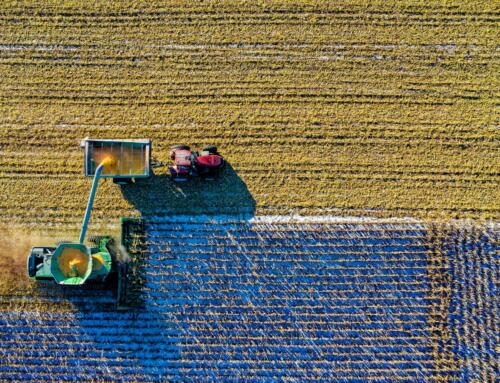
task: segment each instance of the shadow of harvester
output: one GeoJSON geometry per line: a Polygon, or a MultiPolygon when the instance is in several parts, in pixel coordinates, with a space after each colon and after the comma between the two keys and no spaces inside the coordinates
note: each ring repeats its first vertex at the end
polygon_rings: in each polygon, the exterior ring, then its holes
{"type": "MultiPolygon", "coordinates": [[[[230,164],[227,164],[214,180],[207,181],[197,177],[185,182],[175,182],[171,179],[170,174],[165,172],[153,175],[150,179],[141,180],[133,184],[120,185],[121,191],[125,199],[131,203],[140,213],[142,218],[153,220],[158,217],[178,215],[183,216],[233,216],[239,219],[247,219],[255,215],[256,203],[243,180],[237,174],[230,164]]],[[[141,254],[141,249],[134,251],[127,246],[127,250],[131,256],[128,267],[129,272],[127,284],[136,296],[141,296],[142,287],[149,277],[144,271],[146,260],[141,254]]],[[[138,238],[139,247],[144,245],[145,231],[138,238]]],[[[143,304],[135,304],[137,308],[143,304]]]]}
{"type": "Polygon", "coordinates": [[[256,203],[243,180],[237,174],[230,164],[227,164],[214,181],[205,181],[197,177],[185,182],[175,182],[171,179],[170,174],[164,173],[157,174],[149,179],[140,181],[135,184],[121,185],[121,191],[125,199],[129,201],[144,217],[167,215],[231,215],[254,216],[256,203]]]}

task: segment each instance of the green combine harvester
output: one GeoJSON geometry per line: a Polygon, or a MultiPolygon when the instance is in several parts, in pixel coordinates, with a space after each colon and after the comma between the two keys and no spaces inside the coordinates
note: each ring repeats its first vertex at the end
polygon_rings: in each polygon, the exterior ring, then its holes
{"type": "Polygon", "coordinates": [[[84,283],[88,280],[105,280],[108,275],[112,270],[113,263],[112,250],[108,247],[114,240],[110,237],[104,237],[92,247],[77,243],[61,243],[56,247],[36,247],[32,248],[28,261],[28,270],[29,276],[38,280],[55,280],[58,284],[69,285],[80,285],[84,283]]]}
{"type": "Polygon", "coordinates": [[[35,280],[52,280],[61,285],[80,285],[96,282],[103,282],[111,278],[116,279],[117,286],[117,302],[119,308],[126,308],[128,293],[128,254],[123,254],[123,249],[129,250],[130,246],[130,240],[134,234],[140,233],[143,229],[142,223],[139,219],[127,218],[122,219],[122,232],[120,245],[116,243],[115,239],[110,236],[89,237],[90,246],[85,244],[86,234],[95,196],[100,178],[111,178],[118,183],[128,183],[137,178],[145,178],[151,175],[150,165],[151,161],[151,142],[147,140],[96,140],[84,139],[81,144],[85,149],[85,175],[94,178],[78,242],[62,242],[53,247],[32,247],[27,262],[28,276],[35,280]]]}

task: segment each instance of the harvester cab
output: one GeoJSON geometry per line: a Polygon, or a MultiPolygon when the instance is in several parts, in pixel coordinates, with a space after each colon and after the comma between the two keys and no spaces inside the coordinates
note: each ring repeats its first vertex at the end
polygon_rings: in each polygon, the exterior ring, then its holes
{"type": "Polygon", "coordinates": [[[31,278],[35,278],[40,280],[47,279],[53,279],[52,275],[50,272],[51,261],[50,263],[51,256],[55,251],[57,247],[33,247],[28,258],[28,262],[27,266],[28,272],[28,276],[31,278]]]}

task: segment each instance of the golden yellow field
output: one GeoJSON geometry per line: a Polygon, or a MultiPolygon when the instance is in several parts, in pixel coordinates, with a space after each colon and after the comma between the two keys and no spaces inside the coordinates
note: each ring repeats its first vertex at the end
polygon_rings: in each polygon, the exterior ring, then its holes
{"type": "Polygon", "coordinates": [[[348,3],[341,1],[233,1],[189,2],[173,1],[95,2],[46,0],[42,1],[4,1],[0,7],[0,224],[44,228],[55,223],[77,227],[82,217],[91,181],[83,178],[83,155],[78,143],[81,138],[152,138],[156,158],[167,161],[169,145],[182,143],[196,147],[215,143],[236,172],[220,185],[194,183],[176,187],[164,176],[137,191],[124,190],[108,181],[102,183],[96,202],[92,223],[116,223],[118,217],[143,213],[229,213],[233,212],[330,214],[499,219],[500,132],[498,128],[498,9],[493,2],[457,1],[430,2],[411,0],[391,2],[359,0],[348,3]]]}

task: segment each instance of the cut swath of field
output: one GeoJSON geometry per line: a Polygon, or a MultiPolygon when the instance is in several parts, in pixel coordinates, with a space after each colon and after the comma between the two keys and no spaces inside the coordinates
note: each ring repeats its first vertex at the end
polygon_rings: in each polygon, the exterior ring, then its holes
{"type": "MultiPolygon", "coordinates": [[[[77,144],[82,137],[152,138],[156,155],[166,161],[169,145],[183,143],[198,147],[209,143],[218,145],[247,189],[213,198],[222,188],[207,185],[204,193],[197,184],[178,189],[161,180],[151,192],[161,201],[160,212],[206,213],[237,212],[240,201],[253,198],[251,210],[246,206],[241,212],[324,212],[431,217],[499,218],[500,137],[496,105],[498,60],[497,43],[498,9],[484,1],[477,5],[453,1],[437,6],[411,0],[387,4],[380,2],[296,2],[271,1],[261,5],[243,1],[221,1],[208,5],[179,2],[134,2],[133,6],[102,1],[88,6],[80,2],[45,1],[38,7],[28,2],[3,2],[0,8],[0,192],[0,222],[21,225],[76,224],[82,214],[90,182],[82,180],[82,154],[77,144]]],[[[144,214],[144,206],[111,184],[105,184],[96,205],[95,223],[131,214],[135,208],[144,214]]]]}
{"type": "Polygon", "coordinates": [[[423,382],[469,381],[494,382],[496,363],[494,341],[498,324],[495,308],[498,274],[498,230],[493,227],[479,227],[462,222],[458,225],[429,225],[411,221],[370,221],[353,218],[312,223],[262,216],[249,222],[233,217],[216,218],[176,216],[148,221],[143,255],[142,290],[144,306],[134,313],[114,311],[114,299],[109,291],[39,287],[30,302],[24,291],[0,297],[0,378],[27,381],[103,380],[111,375],[124,381],[147,382],[171,380],[194,381],[276,380],[369,382],[374,381],[423,382]]]}

